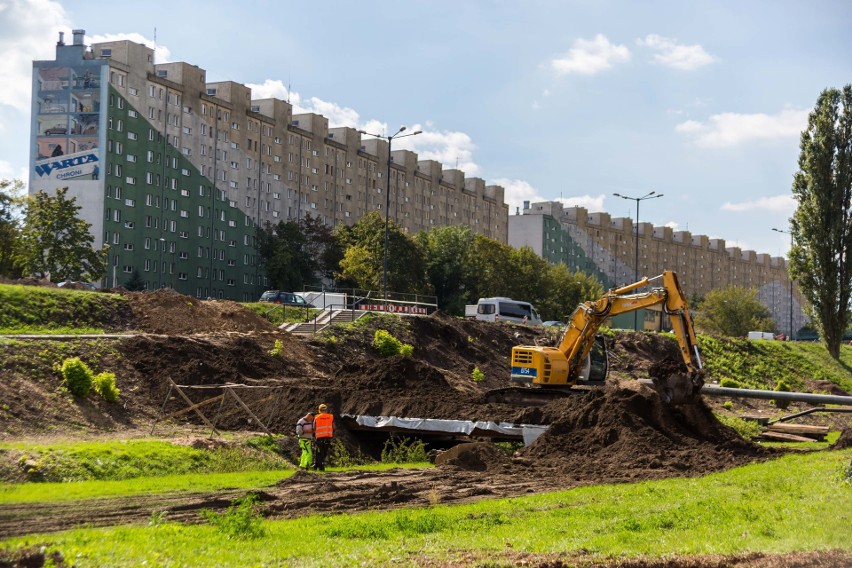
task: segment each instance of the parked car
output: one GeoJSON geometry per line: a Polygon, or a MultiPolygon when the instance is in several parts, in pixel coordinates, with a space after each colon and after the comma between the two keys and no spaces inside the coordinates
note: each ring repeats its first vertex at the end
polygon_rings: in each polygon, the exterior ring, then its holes
{"type": "Polygon", "coordinates": [[[49,128],[45,130],[45,135],[52,135],[65,134],[67,130],[66,126],[56,125],[56,126],[49,128]]]}
{"type": "Polygon", "coordinates": [[[261,296],[259,300],[261,302],[267,302],[285,305],[286,306],[294,306],[308,308],[316,308],[313,304],[309,303],[301,296],[294,293],[277,290],[266,290],[261,296]]]}
{"type": "Polygon", "coordinates": [[[567,324],[562,321],[556,320],[550,320],[543,322],[542,326],[563,327],[567,325],[567,324]]]}

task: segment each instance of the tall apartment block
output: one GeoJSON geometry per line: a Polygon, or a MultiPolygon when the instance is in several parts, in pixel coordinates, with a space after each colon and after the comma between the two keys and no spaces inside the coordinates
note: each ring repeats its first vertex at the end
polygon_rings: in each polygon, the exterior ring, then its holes
{"type": "MultiPolygon", "coordinates": [[[[102,284],[109,286],[124,284],[137,269],[149,289],[170,287],[190,296],[254,300],[268,284],[253,247],[256,226],[313,216],[330,226],[340,223],[352,225],[371,210],[386,215],[388,147],[387,140],[364,138],[353,128],[329,128],[328,119],[318,114],[294,114],[290,103],[277,99],[252,100],[250,88],[232,81],[207,83],[205,70],[184,62],[156,64],[153,49],[127,40],[84,46],[84,30],[74,30],[72,45],[66,45],[60,33],[55,60],[33,62],[30,193],[66,187],[81,208],[81,216],[91,224],[96,245],[110,245],[110,271],[102,284]]],[[[504,243],[508,242],[508,211],[503,188],[424,159],[407,150],[393,150],[390,171],[390,218],[411,234],[438,226],[461,225],[504,243]]]]}
{"type": "Polygon", "coordinates": [[[639,249],[638,278],[657,276],[667,269],[677,272],[682,286],[687,294],[702,296],[711,290],[731,286],[758,289],[758,299],[769,308],[778,329],[792,336],[808,321],[802,310],[802,298],[797,288],[792,295],[785,259],[727,246],[723,239],[711,239],[704,235],[693,235],[688,231],[674,231],[669,227],[656,227],[649,223],[639,223],[638,230],[630,218],[612,218],[608,213],[590,213],[583,207],[565,207],[559,202],[524,203],[522,214],[509,216],[509,244],[515,247],[528,246],[550,263],[565,263],[569,268],[595,275],[608,288],[635,282],[637,234],[639,249]],[[790,323],[792,313],[792,334],[790,323]]]}

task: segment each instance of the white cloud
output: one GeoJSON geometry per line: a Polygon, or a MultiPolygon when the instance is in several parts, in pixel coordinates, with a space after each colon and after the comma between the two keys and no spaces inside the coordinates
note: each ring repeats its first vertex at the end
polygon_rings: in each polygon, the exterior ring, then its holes
{"type": "Polygon", "coordinates": [[[494,185],[502,186],[505,190],[504,197],[504,202],[508,204],[509,208],[509,214],[513,216],[518,208],[523,211],[523,201],[538,202],[546,200],[535,188],[525,181],[515,179],[503,178],[499,178],[492,181],[494,185]]]}
{"type": "Polygon", "coordinates": [[[96,43],[111,42],[125,40],[131,41],[148,47],[154,49],[154,58],[156,64],[171,62],[171,54],[169,49],[163,45],[155,45],[154,40],[148,38],[138,33],[121,33],[86,36],[85,41],[86,45],[90,45],[96,43]]]}
{"type": "Polygon", "coordinates": [[[605,36],[598,34],[591,40],[577,39],[573,47],[566,54],[551,60],[550,65],[558,76],[574,73],[578,74],[591,75],[611,68],[614,63],[627,62],[631,55],[627,46],[611,44],[605,36]]]}
{"type": "Polygon", "coordinates": [[[795,209],[797,204],[792,195],[786,194],[782,195],[760,198],[755,200],[736,203],[727,202],[723,204],[721,208],[723,211],[738,212],[766,211],[792,214],[795,209]]]}
{"type": "Polygon", "coordinates": [[[724,113],[711,116],[705,123],[691,120],[676,125],[675,130],[680,133],[693,136],[696,144],[701,147],[714,148],[730,147],[753,140],[798,137],[807,124],[808,110],[786,109],[774,115],[769,115],[762,113],[750,114],[724,113]]]}
{"type": "Polygon", "coordinates": [[[605,210],[604,208],[605,194],[600,194],[596,196],[586,195],[561,198],[554,200],[561,202],[564,207],[572,207],[576,206],[583,207],[592,212],[600,212],[605,210]]]}
{"type": "Polygon", "coordinates": [[[15,166],[11,163],[4,160],[0,160],[0,180],[6,180],[19,179],[26,183],[28,180],[28,167],[19,167],[16,172],[15,166]]]}
{"type": "Polygon", "coordinates": [[[37,60],[52,59],[59,31],[66,31],[66,37],[71,37],[65,24],[67,18],[64,10],[58,2],[46,0],[0,0],[0,48],[2,55],[0,59],[0,105],[8,105],[22,112],[29,112],[31,103],[32,73],[32,61],[37,60]]]}
{"type": "Polygon", "coordinates": [[[716,57],[706,52],[701,45],[685,45],[677,44],[674,40],[655,34],[649,34],[643,39],[637,39],[637,44],[656,51],[653,60],[658,63],[669,67],[681,70],[693,70],[717,61],[716,57]]]}

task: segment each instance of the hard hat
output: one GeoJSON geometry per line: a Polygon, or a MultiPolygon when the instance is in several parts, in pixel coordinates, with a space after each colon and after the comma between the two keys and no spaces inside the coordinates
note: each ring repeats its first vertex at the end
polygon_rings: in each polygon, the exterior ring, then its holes
{"type": "Polygon", "coordinates": [[[327,405],[325,404],[320,404],[318,408],[319,412],[326,412],[327,408],[327,405]]]}

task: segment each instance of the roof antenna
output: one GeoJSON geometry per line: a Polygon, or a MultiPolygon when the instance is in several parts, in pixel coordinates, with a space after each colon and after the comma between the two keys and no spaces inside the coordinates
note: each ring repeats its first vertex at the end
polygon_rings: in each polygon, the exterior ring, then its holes
{"type": "Polygon", "coordinates": [[[157,62],[156,59],[157,39],[157,30],[155,26],[154,28],[154,47],[153,62],[155,66],[157,62]]]}

